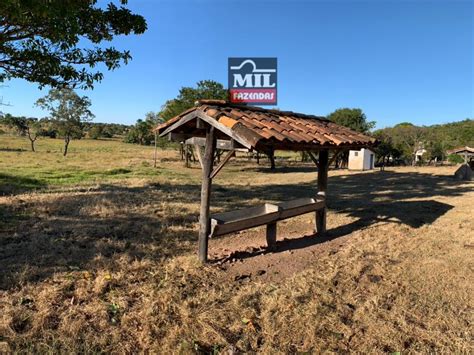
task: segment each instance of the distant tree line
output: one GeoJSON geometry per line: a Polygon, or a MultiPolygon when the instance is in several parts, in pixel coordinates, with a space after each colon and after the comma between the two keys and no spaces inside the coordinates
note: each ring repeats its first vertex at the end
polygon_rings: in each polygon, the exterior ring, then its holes
{"type": "Polygon", "coordinates": [[[428,126],[417,126],[407,122],[401,123],[394,126],[373,131],[373,135],[380,140],[380,144],[376,149],[378,162],[387,164],[391,161],[399,161],[408,164],[415,164],[415,157],[417,153],[424,152],[421,156],[420,164],[436,161],[443,161],[447,159],[452,162],[461,162],[462,158],[456,155],[447,156],[447,150],[461,146],[474,146],[474,119],[466,119],[462,121],[444,124],[428,126]]]}
{"type": "Polygon", "coordinates": [[[88,97],[77,95],[72,88],[51,89],[47,95],[37,100],[35,105],[45,110],[49,111],[49,117],[41,119],[7,114],[0,116],[0,124],[6,126],[15,131],[20,135],[28,138],[33,152],[35,151],[35,143],[39,137],[62,138],[64,141],[63,155],[66,156],[70,142],[74,139],[81,139],[88,133],[92,139],[97,139],[103,137],[113,137],[116,132],[124,133],[126,126],[122,125],[93,124],[91,121],[94,116],[89,108],[91,103],[88,97]]]}

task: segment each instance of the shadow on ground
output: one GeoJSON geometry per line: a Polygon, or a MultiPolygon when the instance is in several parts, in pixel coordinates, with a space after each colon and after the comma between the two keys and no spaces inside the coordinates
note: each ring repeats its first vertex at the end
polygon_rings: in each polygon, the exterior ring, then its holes
{"type": "Polygon", "coordinates": [[[0,173],[0,196],[5,195],[11,195],[19,193],[27,192],[27,191],[40,189],[46,187],[45,183],[37,179],[25,177],[18,176],[4,173],[0,173]]]}
{"type": "MultiPolygon", "coordinates": [[[[7,289],[23,282],[33,282],[41,280],[58,271],[93,268],[106,260],[108,268],[113,269],[115,261],[122,256],[135,260],[146,259],[157,261],[191,252],[196,248],[200,187],[197,183],[176,185],[168,184],[152,184],[142,187],[128,187],[104,184],[96,189],[55,194],[40,194],[37,200],[22,201],[16,198],[12,204],[0,207],[0,211],[6,216],[31,211],[31,216],[13,226],[7,224],[0,226],[0,289],[7,289]]],[[[278,242],[277,251],[302,248],[346,235],[379,222],[402,224],[415,228],[431,223],[451,209],[451,205],[434,200],[432,196],[459,196],[471,190],[471,186],[463,185],[448,177],[419,173],[377,172],[335,176],[329,179],[328,207],[332,212],[341,213],[356,218],[354,222],[329,230],[324,239],[312,236],[278,242]]],[[[311,196],[316,192],[314,183],[290,184],[262,185],[249,187],[240,185],[214,186],[212,205],[220,210],[229,210],[248,206],[250,200],[279,201],[311,196]]],[[[255,256],[258,252],[237,255],[241,258],[255,256]]]]}

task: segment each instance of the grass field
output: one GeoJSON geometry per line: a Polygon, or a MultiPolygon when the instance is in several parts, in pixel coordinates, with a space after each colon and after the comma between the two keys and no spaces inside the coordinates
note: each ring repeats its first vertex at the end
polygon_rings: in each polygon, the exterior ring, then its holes
{"type": "MultiPolygon", "coordinates": [[[[323,239],[312,235],[312,215],[305,215],[279,223],[277,251],[266,252],[263,227],[210,241],[211,263],[203,267],[197,262],[196,253],[200,188],[200,168],[185,169],[175,150],[160,150],[157,169],[153,167],[153,148],[108,141],[72,141],[68,157],[61,157],[61,140],[40,139],[37,153],[29,152],[26,139],[0,135],[0,353],[103,353],[234,353],[247,352],[284,353],[357,352],[364,353],[473,353],[474,269],[473,183],[457,182],[451,177],[456,167],[396,168],[371,172],[330,171],[329,186],[328,235],[323,239]]],[[[288,155],[277,161],[278,171],[272,174],[264,163],[259,166],[242,156],[225,167],[214,181],[212,213],[269,201],[280,201],[314,194],[316,173],[311,165],[296,162],[296,156],[288,155]]]]}

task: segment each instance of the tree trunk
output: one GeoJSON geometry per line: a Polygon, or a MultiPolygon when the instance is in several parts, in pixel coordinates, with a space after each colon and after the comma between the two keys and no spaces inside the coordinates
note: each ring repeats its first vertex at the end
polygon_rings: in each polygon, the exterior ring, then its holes
{"type": "Polygon", "coordinates": [[[37,136],[33,139],[31,135],[31,133],[28,127],[27,133],[29,141],[30,139],[31,148],[32,152],[36,152],[35,151],[34,143],[37,137],[37,136]]]}
{"type": "Polygon", "coordinates": [[[275,168],[275,159],[274,154],[271,154],[270,156],[271,170],[275,170],[276,166],[275,168]]]}
{"type": "Polygon", "coordinates": [[[270,161],[271,165],[271,170],[275,170],[275,162],[274,151],[275,150],[271,149],[268,154],[268,157],[270,161]]]}
{"type": "Polygon", "coordinates": [[[64,149],[63,156],[66,156],[68,151],[68,146],[70,142],[70,138],[67,136],[66,135],[65,140],[64,149]]]}

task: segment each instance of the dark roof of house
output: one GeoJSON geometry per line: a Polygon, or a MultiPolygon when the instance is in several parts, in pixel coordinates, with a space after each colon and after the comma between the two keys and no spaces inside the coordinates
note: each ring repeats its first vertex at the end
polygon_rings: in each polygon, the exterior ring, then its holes
{"type": "Polygon", "coordinates": [[[199,118],[217,128],[223,135],[233,139],[247,148],[259,150],[269,147],[276,149],[288,150],[335,149],[370,147],[377,143],[376,139],[336,124],[323,117],[286,111],[234,104],[221,100],[199,100],[194,107],[156,127],[160,135],[165,135],[169,133],[178,133],[192,135],[198,134],[196,119],[199,118]]]}

